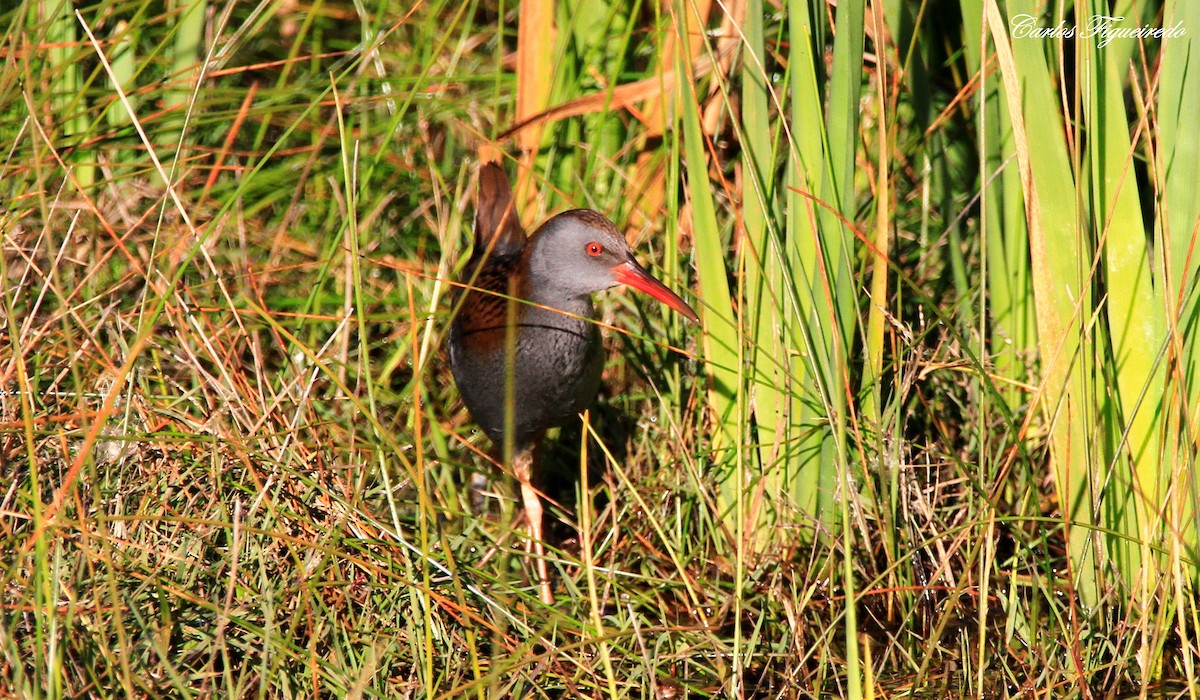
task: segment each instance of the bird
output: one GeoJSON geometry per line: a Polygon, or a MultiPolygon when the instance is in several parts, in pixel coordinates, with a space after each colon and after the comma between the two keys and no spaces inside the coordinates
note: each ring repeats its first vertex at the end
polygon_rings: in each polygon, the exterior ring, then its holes
{"type": "Polygon", "coordinates": [[[453,291],[455,312],[448,337],[448,353],[453,377],[469,414],[497,448],[502,465],[511,469],[519,484],[529,533],[525,549],[534,551],[540,601],[548,605],[554,602],[545,560],[542,534],[543,508],[533,484],[538,449],[547,431],[574,419],[593,402],[600,386],[604,355],[591,294],[622,284],[647,293],[693,322],[700,321],[695,311],[679,296],[639,265],[623,235],[607,217],[592,209],[574,209],[555,214],[528,236],[515,211],[511,187],[503,166],[490,161],[480,167],[473,234],[474,250],[453,291]]]}

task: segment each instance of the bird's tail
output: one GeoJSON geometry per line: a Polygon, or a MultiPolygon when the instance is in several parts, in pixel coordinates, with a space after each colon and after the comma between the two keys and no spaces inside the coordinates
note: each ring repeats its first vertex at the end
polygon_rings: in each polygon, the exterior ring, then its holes
{"type": "Polygon", "coordinates": [[[476,255],[489,248],[495,255],[505,256],[519,253],[524,246],[526,235],[514,204],[512,191],[507,174],[500,164],[491,162],[481,166],[479,173],[479,182],[474,229],[476,255]]]}

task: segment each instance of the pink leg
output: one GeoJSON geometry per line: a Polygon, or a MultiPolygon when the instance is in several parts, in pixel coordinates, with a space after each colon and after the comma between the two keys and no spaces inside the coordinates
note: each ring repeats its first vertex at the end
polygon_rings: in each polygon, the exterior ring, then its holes
{"type": "Polygon", "coordinates": [[[543,541],[543,509],[539,496],[531,483],[534,454],[534,449],[523,449],[513,456],[513,470],[520,484],[523,503],[529,527],[529,540],[527,540],[527,551],[531,549],[535,556],[535,569],[539,581],[540,597],[543,603],[550,605],[554,603],[554,597],[550,585],[543,541]]]}

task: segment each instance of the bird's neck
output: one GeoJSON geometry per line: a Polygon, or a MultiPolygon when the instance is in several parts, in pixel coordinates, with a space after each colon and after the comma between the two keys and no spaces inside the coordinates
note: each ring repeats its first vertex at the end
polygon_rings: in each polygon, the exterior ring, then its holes
{"type": "Polygon", "coordinates": [[[527,306],[526,313],[538,315],[539,312],[566,319],[571,317],[559,312],[591,319],[595,313],[590,294],[574,295],[567,295],[558,290],[540,284],[527,282],[526,286],[521,297],[537,306],[527,306]]]}

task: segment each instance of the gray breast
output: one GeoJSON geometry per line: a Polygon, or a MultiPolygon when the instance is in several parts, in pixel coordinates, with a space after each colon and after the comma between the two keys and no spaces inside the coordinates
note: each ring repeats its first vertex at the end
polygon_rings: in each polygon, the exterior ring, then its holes
{"type": "MultiPolygon", "coordinates": [[[[496,444],[501,444],[505,434],[505,415],[511,410],[514,447],[526,446],[548,428],[564,424],[592,403],[599,387],[603,363],[602,346],[596,324],[549,309],[527,307],[521,315],[514,356],[510,360],[503,347],[479,357],[450,357],[455,374],[468,373],[475,376],[477,381],[460,383],[464,401],[476,422],[496,444]],[[506,377],[512,371],[514,380],[511,385],[512,407],[507,399],[510,389],[506,377]]],[[[579,316],[591,317],[590,299],[585,308],[578,308],[579,316]]]]}

